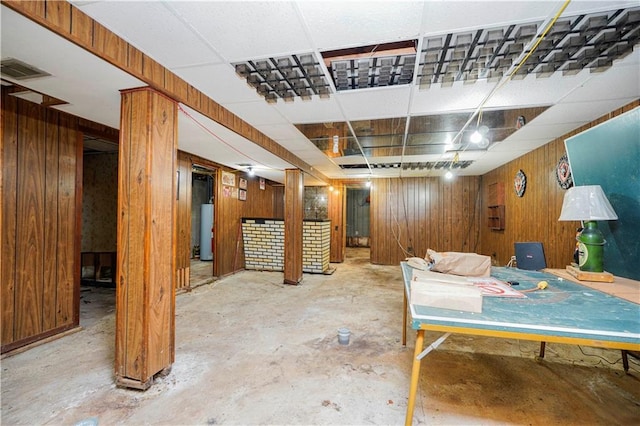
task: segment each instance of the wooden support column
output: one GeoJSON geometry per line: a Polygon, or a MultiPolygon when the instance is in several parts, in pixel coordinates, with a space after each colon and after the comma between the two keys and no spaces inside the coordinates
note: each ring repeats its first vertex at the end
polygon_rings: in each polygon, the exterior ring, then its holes
{"type": "Polygon", "coordinates": [[[346,195],[346,186],[342,184],[333,183],[334,191],[329,193],[328,198],[328,214],[331,221],[330,248],[330,262],[337,263],[344,262],[346,241],[346,215],[344,214],[346,195]]]}
{"type": "Polygon", "coordinates": [[[284,283],[296,285],[302,281],[303,275],[303,234],[304,184],[302,171],[298,169],[286,169],[285,185],[284,250],[284,283]]]}
{"type": "Polygon", "coordinates": [[[119,157],[117,253],[116,332],[116,350],[115,365],[117,386],[146,390],[157,373],[168,374],[174,359],[175,313],[175,258],[176,236],[175,228],[176,198],[177,103],[149,88],[122,91],[119,157]]]}

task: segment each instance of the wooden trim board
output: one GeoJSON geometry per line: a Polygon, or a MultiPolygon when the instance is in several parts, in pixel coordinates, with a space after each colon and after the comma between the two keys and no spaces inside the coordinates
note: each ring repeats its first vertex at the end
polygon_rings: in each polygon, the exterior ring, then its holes
{"type": "Polygon", "coordinates": [[[614,278],[612,274],[606,271],[602,272],[596,272],[582,271],[577,267],[573,265],[566,265],[566,271],[572,276],[581,281],[587,281],[606,282],[610,283],[614,282],[614,278]]]}
{"type": "Polygon", "coordinates": [[[610,294],[635,303],[640,304],[640,281],[630,279],[616,276],[613,276],[614,280],[609,283],[605,282],[585,281],[579,280],[564,269],[551,269],[547,268],[544,271],[565,279],[578,283],[586,287],[601,291],[605,293],[610,294]]]}

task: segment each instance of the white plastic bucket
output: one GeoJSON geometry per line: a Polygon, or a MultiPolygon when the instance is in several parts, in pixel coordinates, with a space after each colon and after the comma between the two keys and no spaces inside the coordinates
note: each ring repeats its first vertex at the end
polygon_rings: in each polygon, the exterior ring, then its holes
{"type": "Polygon", "coordinates": [[[347,327],[343,327],[338,329],[338,340],[339,344],[343,345],[347,345],[349,344],[350,336],[350,331],[347,327]]]}

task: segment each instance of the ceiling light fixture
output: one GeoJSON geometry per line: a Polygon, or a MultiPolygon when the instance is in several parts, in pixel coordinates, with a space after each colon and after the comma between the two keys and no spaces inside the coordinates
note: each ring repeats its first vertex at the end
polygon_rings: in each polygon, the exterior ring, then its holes
{"type": "Polygon", "coordinates": [[[248,175],[250,176],[254,176],[255,172],[254,173],[253,167],[248,167],[248,175]]]}
{"type": "Polygon", "coordinates": [[[366,183],[366,187],[369,188],[371,187],[371,178],[369,177],[366,183]]]}
{"type": "Polygon", "coordinates": [[[339,137],[338,135],[334,135],[333,138],[333,147],[332,151],[334,154],[338,154],[339,152],[339,137]]]}
{"type": "Polygon", "coordinates": [[[480,143],[482,139],[482,135],[480,134],[479,130],[475,130],[471,135],[470,137],[470,141],[473,143],[478,144],[480,143]]]}

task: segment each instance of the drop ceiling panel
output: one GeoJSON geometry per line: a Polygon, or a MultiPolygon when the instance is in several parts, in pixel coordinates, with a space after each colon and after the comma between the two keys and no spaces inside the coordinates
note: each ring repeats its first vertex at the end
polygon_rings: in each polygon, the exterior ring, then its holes
{"type": "Polygon", "coordinates": [[[587,121],[582,122],[568,122],[546,125],[526,125],[517,132],[516,132],[508,139],[508,143],[513,143],[526,142],[532,140],[545,140],[550,141],[586,123],[587,121]]]}
{"type": "Polygon", "coordinates": [[[315,99],[310,102],[296,99],[294,102],[283,102],[279,101],[274,105],[286,119],[292,123],[299,124],[321,122],[327,122],[344,121],[344,117],[336,100],[335,95],[328,99],[315,99]]]}
{"type": "Polygon", "coordinates": [[[192,27],[212,45],[216,47],[218,53],[230,62],[298,52],[311,51],[313,47],[305,35],[304,26],[296,10],[293,2],[273,1],[243,2],[232,2],[233,6],[226,2],[206,1],[204,2],[170,2],[170,7],[180,14],[192,27]]]}
{"type": "Polygon", "coordinates": [[[411,90],[411,86],[404,86],[400,87],[391,87],[375,89],[363,89],[357,93],[353,93],[357,91],[343,92],[335,95],[339,100],[347,120],[354,120],[395,117],[406,116],[409,110],[409,101],[411,90]]]}
{"type": "Polygon", "coordinates": [[[494,94],[486,104],[487,108],[501,107],[507,105],[519,105],[523,106],[532,105],[547,105],[556,103],[576,88],[579,87],[593,77],[589,73],[584,71],[572,76],[564,76],[560,73],[556,73],[548,78],[540,78],[530,75],[521,80],[512,80],[508,82],[494,94]]]}
{"type": "Polygon", "coordinates": [[[262,132],[275,140],[292,141],[305,141],[305,146],[307,145],[315,148],[311,142],[294,126],[292,126],[288,123],[278,123],[276,124],[266,124],[256,125],[255,127],[262,132]]]}
{"type": "Polygon", "coordinates": [[[589,122],[607,113],[632,101],[635,98],[630,98],[623,100],[614,99],[606,100],[593,100],[587,104],[583,103],[563,103],[555,105],[554,107],[537,117],[534,123],[535,126],[559,124],[562,123],[572,123],[576,124],[589,122]]]}
{"type": "Polygon", "coordinates": [[[502,142],[496,143],[490,147],[489,151],[493,157],[493,153],[521,153],[525,146],[541,146],[550,141],[547,139],[529,139],[513,140],[509,139],[502,142]]]}
{"type": "Polygon", "coordinates": [[[388,42],[415,39],[420,30],[423,7],[423,2],[408,2],[396,1],[392,3],[384,2],[345,2],[310,1],[308,2],[299,2],[298,6],[308,25],[311,38],[316,47],[320,50],[332,50],[340,48],[374,44],[378,42],[388,42]]]}
{"type": "Polygon", "coordinates": [[[160,63],[169,68],[189,64],[218,63],[223,60],[195,33],[180,20],[171,10],[167,8],[164,2],[144,1],[135,2],[131,1],[121,2],[105,1],[86,4],[79,6],[82,11],[100,22],[112,31],[160,63]]]}
{"type": "Polygon", "coordinates": [[[494,27],[503,25],[544,19],[559,8],[563,1],[515,1],[511,2],[503,1],[459,1],[447,2],[446,7],[443,7],[443,2],[433,1],[425,4],[422,32],[432,34],[484,27],[494,27]]]}
{"type": "Polygon", "coordinates": [[[280,113],[280,112],[271,105],[267,103],[262,99],[251,102],[233,103],[222,104],[224,107],[228,109],[233,113],[241,117],[256,127],[269,124],[283,124],[287,122],[280,113]]]}
{"type": "Polygon", "coordinates": [[[433,87],[428,90],[421,90],[416,86],[413,87],[414,94],[412,100],[411,115],[432,115],[447,112],[473,111],[480,105],[485,96],[490,92],[493,86],[489,86],[486,82],[479,82],[473,85],[464,86],[461,84],[455,84],[451,87],[445,88],[433,87]]]}
{"type": "Polygon", "coordinates": [[[299,156],[312,156],[317,154],[319,150],[314,146],[311,143],[307,144],[303,144],[300,140],[293,145],[289,143],[289,150],[293,153],[299,156]]]}
{"type": "Polygon", "coordinates": [[[232,66],[225,64],[219,65],[206,65],[171,69],[175,74],[189,82],[218,103],[223,104],[230,102],[243,102],[259,100],[263,102],[263,98],[258,95],[255,90],[248,86],[245,80],[238,77],[232,70],[232,66]]]}
{"type": "Polygon", "coordinates": [[[524,149],[517,151],[516,150],[505,152],[497,151],[495,152],[492,150],[486,155],[476,160],[469,168],[475,170],[480,169],[484,170],[482,173],[484,173],[491,170],[496,167],[493,165],[496,160],[502,163],[505,163],[521,156],[525,154],[530,151],[524,149]],[[490,167],[485,170],[485,167],[490,167]]]}

